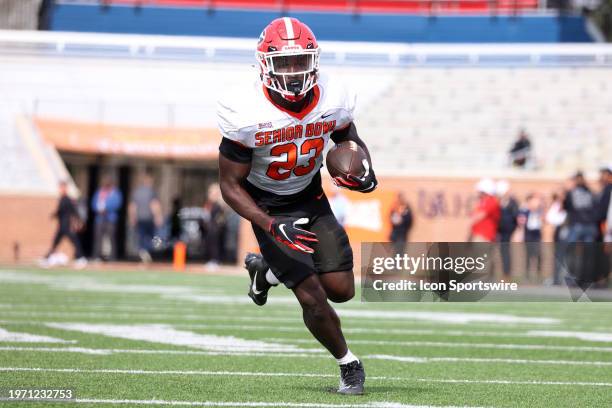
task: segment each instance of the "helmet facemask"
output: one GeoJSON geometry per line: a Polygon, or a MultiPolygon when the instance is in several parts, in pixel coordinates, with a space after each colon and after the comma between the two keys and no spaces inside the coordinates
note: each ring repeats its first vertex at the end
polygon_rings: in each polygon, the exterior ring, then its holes
{"type": "Polygon", "coordinates": [[[261,78],[264,86],[279,93],[286,99],[293,101],[299,100],[311,89],[315,86],[317,79],[317,74],[319,66],[319,49],[305,49],[296,47],[292,50],[274,51],[265,53],[261,52],[257,52],[257,58],[261,68],[261,78]]]}

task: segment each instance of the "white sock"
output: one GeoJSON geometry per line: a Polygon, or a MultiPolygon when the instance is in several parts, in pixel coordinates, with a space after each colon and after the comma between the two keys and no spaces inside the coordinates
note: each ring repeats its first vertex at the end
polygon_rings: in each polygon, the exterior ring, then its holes
{"type": "Polygon", "coordinates": [[[278,285],[280,282],[272,272],[269,268],[265,276],[267,282],[272,285],[278,285]]]}
{"type": "Polygon", "coordinates": [[[359,361],[357,357],[349,350],[347,350],[347,352],[345,356],[339,359],[337,359],[338,364],[341,365],[347,364],[354,361],[359,361]]]}

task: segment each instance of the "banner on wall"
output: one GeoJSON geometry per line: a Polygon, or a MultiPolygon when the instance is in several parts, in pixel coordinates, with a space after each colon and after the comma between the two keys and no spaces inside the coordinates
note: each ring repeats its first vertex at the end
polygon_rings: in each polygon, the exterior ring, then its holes
{"type": "Polygon", "coordinates": [[[220,137],[216,129],[163,128],[111,125],[89,123],[42,118],[35,118],[34,123],[43,139],[61,151],[91,154],[108,154],[130,156],[175,159],[215,159],[218,155],[218,148],[220,137]]]}

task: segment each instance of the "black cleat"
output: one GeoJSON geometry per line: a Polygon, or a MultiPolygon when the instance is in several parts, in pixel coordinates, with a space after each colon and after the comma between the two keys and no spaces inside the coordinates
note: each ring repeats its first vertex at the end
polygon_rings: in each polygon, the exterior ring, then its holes
{"type": "Polygon", "coordinates": [[[265,276],[269,268],[267,264],[261,255],[250,253],[248,253],[245,258],[245,267],[249,274],[251,280],[248,295],[257,305],[262,306],[266,303],[268,291],[272,285],[268,283],[265,276]]]}
{"type": "Polygon", "coordinates": [[[341,394],[350,395],[362,395],[364,392],[364,385],[366,377],[363,365],[360,360],[357,360],[340,366],[341,376],[340,384],[337,392],[341,394]]]}

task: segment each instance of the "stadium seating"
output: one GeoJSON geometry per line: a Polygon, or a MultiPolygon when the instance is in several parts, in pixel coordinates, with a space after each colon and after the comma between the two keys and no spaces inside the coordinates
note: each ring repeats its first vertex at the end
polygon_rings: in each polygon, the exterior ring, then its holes
{"type": "MultiPolygon", "coordinates": [[[[377,169],[393,174],[402,173],[465,171],[507,171],[508,163],[506,155],[520,128],[524,127],[533,139],[538,172],[569,172],[581,163],[587,171],[612,158],[612,95],[609,82],[610,68],[584,65],[515,67],[448,66],[371,67],[341,66],[330,61],[324,63],[324,70],[347,81],[359,96],[357,123],[361,133],[371,147],[375,157],[385,158],[376,162],[377,169]]],[[[3,124],[10,124],[17,112],[39,115],[43,117],[114,124],[216,128],[215,101],[223,93],[244,85],[246,79],[256,79],[256,72],[248,62],[212,63],[144,57],[101,59],[41,56],[5,57],[0,60],[0,76],[4,99],[20,102],[8,114],[2,109],[3,124]]],[[[2,132],[2,144],[14,144],[13,133],[2,132]]],[[[15,166],[27,160],[16,160],[15,166]]]]}
{"type": "Polygon", "coordinates": [[[371,103],[362,113],[360,123],[375,150],[385,157],[385,165],[396,170],[445,170],[450,168],[495,169],[507,168],[507,151],[520,128],[524,127],[531,136],[535,146],[536,165],[540,170],[567,171],[575,169],[578,164],[591,163],[593,167],[607,161],[612,154],[612,132],[607,124],[612,123],[612,96],[606,79],[609,75],[609,70],[587,69],[412,69],[399,74],[377,103],[371,103]],[[401,143],[406,149],[396,149],[401,143]]]}
{"type": "Polygon", "coordinates": [[[32,30],[37,28],[39,10],[42,0],[5,0],[0,2],[0,29],[27,29],[32,30]]]}
{"type": "MultiPolygon", "coordinates": [[[[216,2],[201,2],[199,7],[159,5],[148,6],[149,2],[141,1],[142,7],[128,7],[110,2],[108,7],[100,7],[98,2],[88,3],[59,0],[50,18],[50,29],[58,31],[158,34],[255,38],[271,20],[285,14],[289,14],[306,22],[321,40],[352,41],[452,43],[497,42],[511,43],[516,42],[536,43],[577,42],[593,42],[592,38],[588,31],[585,18],[579,15],[559,15],[555,12],[541,11],[516,16],[512,13],[502,12],[492,15],[488,12],[452,13],[443,10],[434,17],[423,12],[413,13],[395,11],[391,8],[385,12],[370,12],[363,10],[357,14],[333,9],[325,11],[314,11],[297,6],[308,2],[290,2],[291,7],[287,9],[255,7],[260,2],[252,2],[250,7],[222,7],[216,2]]],[[[432,4],[425,2],[399,2],[387,2],[402,5],[410,4],[432,4]]],[[[472,0],[459,0],[448,4],[472,4],[472,0]]],[[[329,4],[347,3],[332,0],[329,4]]],[[[488,5],[488,1],[473,4],[488,5]]]]}
{"type": "MultiPolygon", "coordinates": [[[[36,152],[45,152],[41,144],[30,146],[17,130],[16,119],[19,110],[4,101],[0,107],[0,148],[3,157],[0,161],[0,190],[3,194],[20,193],[47,193],[54,192],[56,188],[44,175],[39,166],[39,162],[34,156],[36,152]]],[[[47,159],[43,157],[43,162],[47,159]]]]}

